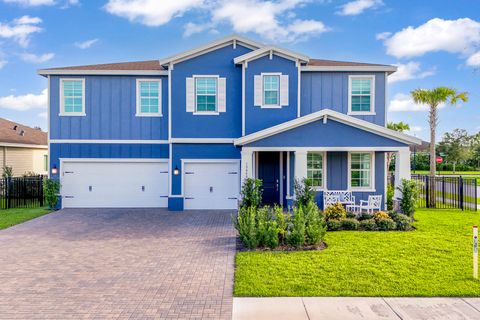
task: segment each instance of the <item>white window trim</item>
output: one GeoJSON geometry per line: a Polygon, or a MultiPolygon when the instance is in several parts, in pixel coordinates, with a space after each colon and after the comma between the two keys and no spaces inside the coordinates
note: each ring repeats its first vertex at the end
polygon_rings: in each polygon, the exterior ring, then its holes
{"type": "Polygon", "coordinates": [[[86,116],[85,105],[85,78],[61,78],[59,79],[60,83],[60,109],[59,116],[86,116]],[[82,112],[65,112],[64,105],[64,86],[63,82],[66,81],[80,81],[78,80],[82,81],[82,112]]]}
{"type": "Polygon", "coordinates": [[[192,115],[218,115],[220,114],[218,110],[218,79],[221,77],[218,75],[193,75],[194,82],[194,86],[195,106],[195,110],[192,115]],[[215,103],[215,111],[198,111],[197,106],[197,89],[196,91],[197,84],[196,79],[199,78],[216,78],[216,91],[215,98],[216,96],[215,103]]]}
{"type": "Polygon", "coordinates": [[[150,79],[144,78],[139,78],[141,79],[136,79],[136,112],[135,116],[138,117],[162,117],[162,80],[157,78],[150,79]],[[150,112],[149,113],[145,113],[141,112],[140,93],[140,83],[142,82],[158,82],[159,84],[159,92],[158,97],[159,101],[158,112],[154,113],[150,112]]]}
{"type": "Polygon", "coordinates": [[[373,151],[351,151],[349,152],[348,153],[348,162],[347,166],[348,172],[348,190],[358,192],[376,192],[375,183],[375,152],[373,151]],[[371,156],[371,185],[367,187],[352,187],[351,184],[351,155],[355,153],[369,153],[371,156]]]}
{"type": "Polygon", "coordinates": [[[327,152],[323,151],[324,152],[320,151],[311,150],[307,151],[307,159],[306,168],[307,178],[308,176],[308,153],[317,153],[322,154],[322,185],[320,186],[315,186],[312,188],[316,191],[322,191],[327,190],[326,185],[327,187],[327,152]]]}
{"type": "Polygon", "coordinates": [[[262,89],[261,87],[262,97],[262,103],[260,107],[266,109],[281,109],[282,107],[280,103],[281,99],[281,91],[280,86],[281,88],[281,79],[282,73],[278,72],[271,72],[269,73],[261,73],[261,83],[262,89]],[[279,77],[278,90],[278,104],[273,105],[269,104],[265,104],[264,97],[265,99],[264,90],[264,77],[266,76],[277,76],[279,77]]]}
{"type": "Polygon", "coordinates": [[[376,114],[375,109],[375,75],[349,75],[348,82],[348,115],[374,115],[376,114]],[[352,85],[352,80],[354,80],[355,79],[369,79],[371,82],[371,90],[370,97],[371,95],[370,104],[370,111],[352,111],[352,103],[351,99],[352,95],[351,93],[352,85]]]}

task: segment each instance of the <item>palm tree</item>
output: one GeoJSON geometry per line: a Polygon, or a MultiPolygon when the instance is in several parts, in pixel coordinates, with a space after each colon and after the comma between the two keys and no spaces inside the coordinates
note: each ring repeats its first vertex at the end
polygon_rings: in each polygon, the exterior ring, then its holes
{"type": "Polygon", "coordinates": [[[439,87],[432,89],[417,89],[412,91],[411,95],[415,103],[420,104],[425,104],[429,106],[429,115],[430,137],[430,175],[436,175],[436,154],[435,150],[436,130],[438,123],[438,109],[439,105],[446,103],[454,105],[460,100],[464,102],[468,101],[468,92],[462,92],[458,93],[455,89],[446,87],[439,87]]]}
{"type": "MultiPolygon", "coordinates": [[[[401,121],[397,123],[392,122],[388,122],[387,127],[387,128],[395,131],[402,132],[410,130],[410,125],[401,121]]],[[[394,158],[394,152],[390,152],[388,153],[387,154],[387,170],[389,170],[392,162],[394,158]]]]}

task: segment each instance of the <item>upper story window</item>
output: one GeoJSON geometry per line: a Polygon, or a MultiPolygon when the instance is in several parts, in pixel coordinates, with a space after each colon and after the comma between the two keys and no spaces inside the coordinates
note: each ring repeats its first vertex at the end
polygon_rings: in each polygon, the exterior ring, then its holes
{"type": "Polygon", "coordinates": [[[195,92],[196,112],[217,112],[217,78],[213,77],[195,77],[195,92]]]}
{"type": "Polygon", "coordinates": [[[349,76],[349,114],[355,114],[359,115],[364,114],[375,114],[374,103],[375,95],[374,80],[375,80],[374,76],[349,76]]]}
{"type": "Polygon", "coordinates": [[[320,189],[324,187],[324,168],[325,170],[324,160],[325,160],[323,152],[307,152],[307,178],[312,182],[312,186],[317,189],[320,189]]]}
{"type": "Polygon", "coordinates": [[[280,75],[263,75],[263,106],[279,106],[280,102],[280,75]]]}
{"type": "Polygon", "coordinates": [[[157,79],[137,79],[137,105],[136,116],[162,116],[161,97],[161,80],[157,79]]]}
{"type": "Polygon", "coordinates": [[[65,116],[85,116],[85,79],[76,78],[70,79],[60,79],[60,115],[65,116]]]}
{"type": "Polygon", "coordinates": [[[374,153],[370,152],[365,152],[355,153],[351,152],[353,153],[349,153],[349,188],[356,190],[367,189],[369,190],[374,188],[374,153]]]}

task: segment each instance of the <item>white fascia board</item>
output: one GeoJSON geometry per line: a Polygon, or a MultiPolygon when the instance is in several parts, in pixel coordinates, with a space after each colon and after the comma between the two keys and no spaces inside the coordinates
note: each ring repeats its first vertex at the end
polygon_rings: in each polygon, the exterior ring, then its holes
{"type": "Polygon", "coordinates": [[[43,76],[54,75],[134,75],[157,76],[164,76],[168,75],[168,70],[79,70],[67,69],[69,70],[63,69],[41,69],[37,71],[38,74],[43,76]]]}
{"type": "Polygon", "coordinates": [[[210,144],[208,143],[217,144],[230,144],[234,142],[234,138],[171,138],[169,143],[186,144],[203,144],[201,143],[210,144]]]}
{"type": "Polygon", "coordinates": [[[191,58],[205,53],[211,51],[211,49],[223,46],[226,44],[234,43],[234,41],[236,45],[245,45],[253,49],[257,49],[263,47],[264,45],[260,43],[256,42],[244,37],[236,35],[231,35],[218,40],[217,40],[195,48],[172,56],[159,60],[160,65],[164,66],[169,64],[174,63],[187,58],[191,58]]]}
{"type": "Polygon", "coordinates": [[[274,54],[277,54],[289,57],[294,58],[294,60],[299,60],[303,62],[308,62],[310,58],[307,56],[285,49],[273,46],[266,46],[256,50],[235,58],[234,61],[235,64],[239,64],[244,62],[253,60],[271,52],[274,54]]]}
{"type": "Polygon", "coordinates": [[[336,72],[334,71],[341,72],[341,71],[348,72],[388,72],[389,74],[393,73],[397,71],[397,66],[302,66],[301,69],[302,72],[313,72],[317,71],[336,72]]]}
{"type": "Polygon", "coordinates": [[[131,140],[121,139],[117,140],[107,139],[49,139],[51,144],[59,143],[59,144],[63,143],[74,144],[169,144],[168,140],[131,140]]]}
{"type": "Polygon", "coordinates": [[[421,140],[419,139],[369,122],[328,109],[324,109],[283,123],[257,132],[234,140],[234,145],[244,145],[282,132],[287,131],[300,126],[322,119],[326,116],[334,120],[367,131],[404,143],[411,144],[421,144],[421,140]]]}
{"type": "Polygon", "coordinates": [[[48,149],[48,145],[42,145],[30,144],[16,143],[0,142],[0,146],[3,147],[7,147],[24,148],[43,149],[48,149]]]}

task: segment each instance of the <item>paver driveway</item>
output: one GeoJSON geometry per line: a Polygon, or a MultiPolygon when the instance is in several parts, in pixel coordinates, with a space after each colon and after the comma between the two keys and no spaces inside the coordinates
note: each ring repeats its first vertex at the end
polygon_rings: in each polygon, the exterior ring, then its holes
{"type": "Polygon", "coordinates": [[[161,209],[67,209],[0,231],[0,319],[44,319],[171,319],[183,318],[206,319],[231,319],[235,244],[235,233],[231,223],[231,211],[209,211],[171,212],[161,209]]]}

